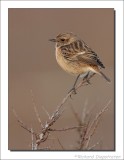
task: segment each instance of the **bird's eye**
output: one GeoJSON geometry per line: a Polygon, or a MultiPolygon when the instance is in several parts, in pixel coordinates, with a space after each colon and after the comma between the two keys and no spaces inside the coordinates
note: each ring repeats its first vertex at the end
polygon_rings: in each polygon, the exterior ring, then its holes
{"type": "Polygon", "coordinates": [[[63,39],[62,37],[61,41],[65,41],[64,37],[63,39]]]}

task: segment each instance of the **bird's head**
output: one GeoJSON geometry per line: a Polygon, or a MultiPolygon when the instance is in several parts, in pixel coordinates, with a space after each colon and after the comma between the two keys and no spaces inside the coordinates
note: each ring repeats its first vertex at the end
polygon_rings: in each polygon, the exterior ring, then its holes
{"type": "Polygon", "coordinates": [[[57,47],[61,47],[62,46],[67,45],[73,42],[77,39],[77,36],[72,33],[62,33],[58,35],[57,36],[55,39],[50,39],[50,41],[55,42],[57,45],[57,47]]]}

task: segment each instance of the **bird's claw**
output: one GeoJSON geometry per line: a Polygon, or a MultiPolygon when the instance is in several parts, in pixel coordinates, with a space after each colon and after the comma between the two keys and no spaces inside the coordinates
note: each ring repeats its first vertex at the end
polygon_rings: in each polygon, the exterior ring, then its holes
{"type": "Polygon", "coordinates": [[[86,79],[86,82],[89,84],[91,84],[89,80],[90,79],[86,79]]]}
{"type": "MultiPolygon", "coordinates": [[[[77,94],[75,87],[73,87],[68,93],[77,94]]],[[[70,98],[72,98],[71,95],[72,94],[70,94],[70,98]]]]}

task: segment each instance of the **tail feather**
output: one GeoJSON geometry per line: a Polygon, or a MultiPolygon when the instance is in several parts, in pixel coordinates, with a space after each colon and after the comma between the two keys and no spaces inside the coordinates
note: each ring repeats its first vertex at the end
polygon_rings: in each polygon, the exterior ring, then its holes
{"type": "Polygon", "coordinates": [[[111,81],[104,73],[100,71],[100,74],[105,78],[103,79],[107,79],[105,80],[110,83],[111,81]]]}

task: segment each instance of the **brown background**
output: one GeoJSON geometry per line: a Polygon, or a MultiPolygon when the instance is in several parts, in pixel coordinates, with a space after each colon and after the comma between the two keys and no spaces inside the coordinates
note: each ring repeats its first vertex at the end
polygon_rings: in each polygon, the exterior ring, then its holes
{"type": "MultiPolygon", "coordinates": [[[[32,126],[37,131],[41,131],[33,109],[33,106],[30,89],[33,91],[35,102],[39,111],[43,124],[48,119],[42,108],[43,105],[51,115],[58,103],[60,103],[63,98],[71,87],[74,81],[75,77],[72,76],[64,72],[58,65],[55,59],[55,53],[54,44],[48,41],[48,39],[53,38],[58,34],[64,32],[73,32],[83,39],[90,47],[96,51],[104,65],[106,66],[104,73],[109,76],[112,82],[109,84],[97,74],[91,81],[92,85],[87,86],[80,89],[77,95],[76,95],[66,103],[67,108],[63,115],[54,126],[54,128],[62,128],[77,125],[75,118],[71,111],[70,106],[73,106],[80,116],[84,105],[87,101],[87,106],[88,110],[92,109],[94,114],[99,112],[110,99],[112,100],[109,111],[106,112],[103,116],[91,145],[100,140],[102,141],[101,148],[103,150],[114,150],[114,10],[112,9],[9,9],[9,144],[8,148],[11,150],[27,150],[31,149],[31,135],[19,126],[12,112],[12,108],[13,106],[19,116],[29,127],[32,126]]],[[[55,137],[58,136],[65,149],[73,149],[77,138],[77,133],[74,131],[69,131],[67,132],[55,133],[51,136],[52,138],[42,145],[40,148],[49,146],[54,150],[61,149],[59,145],[56,142],[55,137]]],[[[99,145],[96,149],[100,149],[99,145]]]]}

